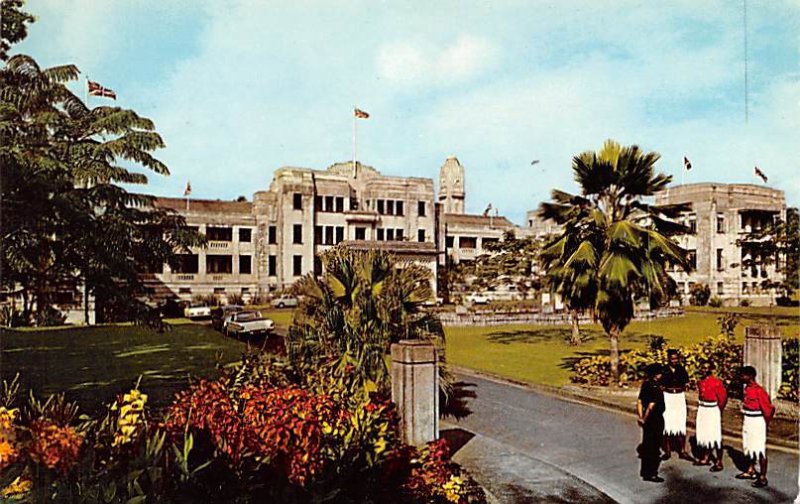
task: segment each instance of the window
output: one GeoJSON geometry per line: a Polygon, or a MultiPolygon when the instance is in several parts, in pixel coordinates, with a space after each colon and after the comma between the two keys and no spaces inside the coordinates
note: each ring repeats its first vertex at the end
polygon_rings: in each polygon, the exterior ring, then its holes
{"type": "Polygon", "coordinates": [[[724,283],[722,282],[717,282],[717,294],[719,295],[723,295],[724,293],[724,283]]]}
{"type": "Polygon", "coordinates": [[[232,266],[233,260],[233,256],[229,255],[206,255],[206,273],[215,273],[230,274],[233,270],[232,266]]]}
{"type": "Polygon", "coordinates": [[[277,242],[277,227],[273,225],[270,225],[268,229],[268,243],[271,244],[276,244],[277,242]]]}
{"type": "Polygon", "coordinates": [[[459,237],[459,248],[463,249],[466,248],[471,248],[473,249],[477,247],[477,237],[459,237]]]}
{"type": "Polygon", "coordinates": [[[239,242],[243,242],[248,243],[252,241],[252,230],[249,228],[240,228],[239,231],[239,242]]]}
{"type": "Polygon", "coordinates": [[[344,239],[344,227],[340,226],[336,226],[336,232],[335,243],[339,243],[343,241],[344,239]]]}
{"type": "Polygon", "coordinates": [[[323,266],[321,258],[318,256],[314,256],[314,275],[317,276],[321,275],[323,271],[323,266]]]}
{"type": "Polygon", "coordinates": [[[333,244],[334,236],[334,230],[333,226],[325,226],[325,230],[324,243],[326,245],[331,245],[333,244]]]}
{"type": "Polygon", "coordinates": [[[425,237],[426,239],[425,233],[425,229],[419,229],[418,232],[418,241],[421,242],[425,242],[425,237]]]}
{"type": "Polygon", "coordinates": [[[294,255],[293,258],[293,275],[296,276],[301,276],[302,274],[302,256],[300,255],[294,255]]]}
{"type": "Polygon", "coordinates": [[[384,230],[381,228],[379,228],[375,231],[377,231],[377,238],[375,238],[379,241],[383,241],[384,239],[384,230]]]}
{"type": "Polygon", "coordinates": [[[192,294],[192,289],[187,287],[180,287],[178,293],[181,294],[188,294],[188,295],[192,294]]]}
{"type": "Polygon", "coordinates": [[[687,225],[689,228],[689,234],[696,234],[697,231],[696,218],[693,214],[688,217],[688,221],[687,225]]]}
{"type": "Polygon", "coordinates": [[[268,258],[268,275],[271,276],[276,276],[277,274],[277,257],[274,255],[269,255],[268,258]]]}
{"type": "Polygon", "coordinates": [[[691,270],[696,270],[697,268],[697,257],[696,250],[688,250],[687,253],[687,261],[691,270]]]}
{"type": "Polygon", "coordinates": [[[242,287],[241,289],[241,293],[244,294],[251,292],[249,287],[242,287]]]}
{"type": "Polygon", "coordinates": [[[396,203],[396,215],[401,216],[405,215],[404,214],[404,202],[399,200],[396,203]]]}
{"type": "Polygon", "coordinates": [[[206,234],[208,241],[232,241],[233,233],[232,228],[228,227],[218,227],[208,226],[206,234]]]}
{"type": "Polygon", "coordinates": [[[302,244],[302,224],[297,224],[293,225],[293,243],[296,244],[302,244]]]}
{"type": "Polygon", "coordinates": [[[314,244],[317,245],[322,244],[323,240],[323,235],[324,231],[322,226],[315,226],[314,237],[314,244]]]}
{"type": "Polygon", "coordinates": [[[225,292],[225,288],[223,287],[214,287],[213,292],[215,294],[224,294],[225,292]]]}
{"type": "Polygon", "coordinates": [[[717,271],[722,271],[725,269],[724,266],[723,249],[719,248],[717,249],[716,250],[716,265],[717,271]]]}
{"type": "Polygon", "coordinates": [[[302,194],[300,193],[294,193],[293,198],[293,208],[296,210],[302,210],[302,194]]]}
{"type": "Polygon", "coordinates": [[[315,196],[315,210],[319,212],[324,210],[323,209],[323,197],[319,195],[315,196]]]}
{"type": "Polygon", "coordinates": [[[446,248],[453,248],[454,246],[454,237],[452,236],[446,236],[446,248]]]}
{"type": "Polygon", "coordinates": [[[720,215],[718,215],[716,221],[716,232],[720,234],[724,234],[726,232],[725,227],[725,221],[724,216],[720,215]]]}
{"type": "Polygon", "coordinates": [[[389,241],[394,241],[394,229],[388,228],[390,229],[386,229],[385,234],[386,232],[386,240],[389,241]]]}
{"type": "Polygon", "coordinates": [[[403,240],[403,236],[404,234],[403,229],[398,228],[398,229],[395,230],[395,238],[397,241],[401,241],[403,240]]]}
{"type": "Polygon", "coordinates": [[[499,239],[497,238],[483,238],[482,240],[481,247],[484,249],[489,249],[495,244],[499,243],[499,239]]]}
{"type": "Polygon", "coordinates": [[[177,256],[177,263],[173,269],[172,268],[173,273],[188,274],[195,274],[199,272],[199,260],[197,254],[181,254],[177,256]]]}
{"type": "Polygon", "coordinates": [[[332,196],[326,196],[325,199],[325,211],[328,212],[333,212],[334,210],[334,197],[332,196]]]}
{"type": "Polygon", "coordinates": [[[355,230],[355,239],[358,240],[365,240],[366,230],[366,228],[362,227],[356,227],[355,230]]]}
{"type": "Polygon", "coordinates": [[[426,202],[422,201],[418,201],[418,214],[421,218],[422,217],[426,216],[426,202]]]}
{"type": "Polygon", "coordinates": [[[252,274],[252,261],[250,255],[239,255],[239,274],[252,274]]]}
{"type": "Polygon", "coordinates": [[[377,212],[382,215],[385,213],[384,202],[384,200],[376,200],[377,204],[377,212]]]}
{"type": "Polygon", "coordinates": [[[336,197],[335,202],[335,211],[340,213],[344,212],[344,197],[336,197]]]}
{"type": "Polygon", "coordinates": [[[386,213],[389,215],[394,215],[395,213],[395,201],[393,200],[387,200],[386,203],[386,213]]]}

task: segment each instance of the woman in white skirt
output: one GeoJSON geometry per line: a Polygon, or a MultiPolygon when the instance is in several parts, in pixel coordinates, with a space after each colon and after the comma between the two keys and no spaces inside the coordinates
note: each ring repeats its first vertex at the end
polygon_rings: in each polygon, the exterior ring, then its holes
{"type": "Polygon", "coordinates": [[[742,436],[743,451],[751,462],[748,470],[736,476],[737,479],[750,479],[755,480],[752,485],[759,488],[767,486],[767,470],[766,441],[767,427],[774,415],[775,409],[766,391],[755,381],[756,371],[752,366],[744,366],[740,372],[740,377],[745,386],[742,404],[743,419],[742,436]],[[759,461],[760,473],[755,473],[755,460],[759,461]]]}
{"type": "Polygon", "coordinates": [[[714,375],[715,364],[708,360],[702,360],[700,370],[703,377],[697,384],[699,401],[696,419],[696,441],[701,456],[694,464],[705,466],[712,464],[710,460],[713,453],[714,465],[710,468],[711,472],[718,472],[723,470],[721,417],[727,402],[727,393],[723,381],[714,375]]]}

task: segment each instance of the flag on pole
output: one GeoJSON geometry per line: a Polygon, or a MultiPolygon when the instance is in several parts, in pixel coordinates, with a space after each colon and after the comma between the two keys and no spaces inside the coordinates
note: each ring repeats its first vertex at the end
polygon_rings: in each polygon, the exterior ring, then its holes
{"type": "Polygon", "coordinates": [[[756,165],[754,168],[755,175],[759,177],[763,180],[764,184],[768,182],[768,178],[763,171],[761,171],[756,165]]]}
{"type": "Polygon", "coordinates": [[[354,108],[354,116],[357,118],[364,119],[368,119],[370,115],[366,112],[360,109],[356,108],[354,108]]]}
{"type": "Polygon", "coordinates": [[[192,190],[191,187],[190,181],[187,180],[186,188],[185,189],[184,193],[184,197],[188,197],[191,193],[192,190]]]}
{"type": "Polygon", "coordinates": [[[492,203],[489,203],[484,212],[483,215],[485,217],[490,215],[490,211],[491,211],[493,207],[492,203]]]}
{"type": "Polygon", "coordinates": [[[88,94],[92,96],[97,96],[111,98],[116,100],[117,96],[113,90],[104,87],[98,83],[87,79],[88,90],[88,94]]]}
{"type": "Polygon", "coordinates": [[[683,159],[684,161],[684,165],[686,170],[689,171],[692,169],[692,165],[691,163],[685,155],[683,159]]]}

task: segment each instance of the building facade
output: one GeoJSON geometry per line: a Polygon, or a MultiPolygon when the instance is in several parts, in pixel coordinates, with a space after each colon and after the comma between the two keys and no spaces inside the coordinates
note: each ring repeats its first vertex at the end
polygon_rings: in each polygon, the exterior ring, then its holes
{"type": "Polygon", "coordinates": [[[689,259],[693,266],[693,272],[687,273],[677,269],[670,272],[678,287],[678,291],[686,300],[692,285],[699,283],[710,286],[712,296],[719,297],[726,305],[735,305],[744,300],[757,305],[767,305],[774,301],[775,291],[767,285],[782,280],[776,269],[775,259],[753,257],[752,249],[745,240],[750,232],[760,229],[777,218],[786,219],[785,192],[767,187],[744,184],[699,183],[673,186],[655,195],[655,203],[659,205],[689,203],[692,209],[683,216],[684,224],[691,230],[689,234],[677,237],[680,245],[689,251],[689,259]],[[756,264],[751,267],[744,267],[749,259],[755,259],[756,264]]]}
{"type": "Polygon", "coordinates": [[[306,273],[322,271],[321,254],[339,244],[360,248],[380,248],[394,250],[400,258],[421,262],[435,271],[437,259],[436,246],[436,208],[432,179],[386,176],[363,164],[337,163],[324,170],[290,167],[277,169],[268,189],[254,194],[252,203],[158,198],[155,205],[171,208],[185,216],[187,223],[205,234],[208,244],[181,255],[179,266],[174,270],[165,265],[163,271],[153,276],[151,289],[165,289],[183,299],[211,294],[223,297],[236,292],[244,297],[276,291],[288,287],[306,273]]]}

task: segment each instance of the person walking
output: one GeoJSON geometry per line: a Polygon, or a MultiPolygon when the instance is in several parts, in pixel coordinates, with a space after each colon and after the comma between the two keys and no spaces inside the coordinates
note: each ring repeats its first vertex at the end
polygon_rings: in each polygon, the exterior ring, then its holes
{"type": "Polygon", "coordinates": [[[662,386],[664,393],[665,410],[664,415],[664,439],[663,443],[664,455],[660,458],[667,461],[671,456],[673,445],[677,444],[680,458],[685,460],[694,461],[686,450],[686,432],[687,410],[685,391],[689,381],[688,373],[679,361],[678,351],[671,348],[668,352],[668,364],[663,371],[662,386]]]}
{"type": "Polygon", "coordinates": [[[766,452],[766,440],[767,428],[775,413],[775,409],[767,392],[755,380],[757,373],[753,366],[744,366],[740,371],[740,379],[745,384],[742,406],[743,418],[742,437],[743,451],[750,461],[748,470],[737,475],[736,479],[755,479],[751,486],[759,488],[768,486],[767,473],[768,462],[766,452]],[[759,461],[760,473],[755,473],[755,460],[759,461]]]}
{"type": "Polygon", "coordinates": [[[646,377],[642,384],[638,397],[637,404],[638,422],[642,429],[642,440],[639,450],[641,461],[640,475],[644,481],[660,483],[665,480],[657,475],[660,462],[659,452],[662,443],[664,427],[664,397],[659,382],[662,377],[662,367],[658,364],[649,364],[645,370],[646,377]]]}
{"type": "Polygon", "coordinates": [[[702,360],[700,367],[702,378],[697,384],[698,392],[698,407],[696,417],[696,441],[701,456],[694,464],[703,466],[711,464],[710,460],[713,455],[714,465],[710,468],[710,472],[718,472],[723,470],[723,462],[721,418],[727,403],[727,393],[723,381],[714,375],[715,365],[711,360],[702,360]]]}

